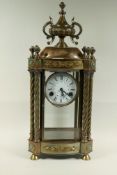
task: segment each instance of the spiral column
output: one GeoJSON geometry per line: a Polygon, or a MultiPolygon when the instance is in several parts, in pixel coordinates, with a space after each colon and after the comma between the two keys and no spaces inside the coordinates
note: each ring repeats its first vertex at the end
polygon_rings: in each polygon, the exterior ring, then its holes
{"type": "Polygon", "coordinates": [[[82,142],[86,142],[90,140],[91,140],[91,120],[92,104],[92,91],[93,77],[93,73],[91,72],[86,72],[85,70],[84,74],[83,87],[83,104],[82,119],[82,142]]]}
{"type": "Polygon", "coordinates": [[[82,118],[82,141],[85,142],[87,141],[87,136],[88,138],[87,132],[87,128],[88,118],[88,114],[89,100],[89,73],[88,72],[84,72],[83,85],[83,103],[82,118]]]}
{"type": "Polygon", "coordinates": [[[88,116],[86,117],[88,117],[87,121],[88,119],[87,126],[87,134],[88,140],[91,140],[91,121],[92,107],[92,99],[93,85],[93,73],[90,73],[89,86],[89,98],[88,111],[88,116]]]}
{"type": "Polygon", "coordinates": [[[35,79],[34,77],[34,140],[35,142],[39,142],[40,138],[40,103],[39,105],[40,101],[39,103],[40,95],[40,73],[39,72],[35,72],[34,75],[35,79]]]}
{"type": "Polygon", "coordinates": [[[34,73],[32,72],[30,72],[30,140],[33,141],[34,137],[34,73]]]}

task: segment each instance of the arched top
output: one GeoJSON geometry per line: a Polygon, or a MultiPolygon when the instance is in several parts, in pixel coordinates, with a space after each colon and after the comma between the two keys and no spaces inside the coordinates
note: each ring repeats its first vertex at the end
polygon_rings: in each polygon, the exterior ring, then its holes
{"type": "Polygon", "coordinates": [[[69,47],[67,48],[62,48],[50,47],[46,47],[45,49],[41,51],[40,56],[40,58],[44,59],[44,58],[48,59],[46,58],[51,59],[81,59],[83,55],[82,55],[81,51],[77,48],[72,48],[74,47],[70,48],[69,47]]]}

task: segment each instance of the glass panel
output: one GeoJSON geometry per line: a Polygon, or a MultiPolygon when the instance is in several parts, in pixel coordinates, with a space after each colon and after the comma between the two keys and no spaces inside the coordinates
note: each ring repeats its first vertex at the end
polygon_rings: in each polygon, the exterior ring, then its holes
{"type": "Polygon", "coordinates": [[[63,107],[57,107],[53,105],[49,102],[46,99],[45,104],[45,116],[44,127],[47,128],[70,128],[72,127],[73,129],[74,125],[74,102],[71,104],[67,106],[63,107]]]}
{"type": "Polygon", "coordinates": [[[79,138],[79,130],[78,129],[70,128],[55,128],[57,129],[51,128],[48,128],[44,129],[44,140],[60,140],[65,139],[63,140],[70,139],[72,140],[77,138],[78,140],[79,138]]]}

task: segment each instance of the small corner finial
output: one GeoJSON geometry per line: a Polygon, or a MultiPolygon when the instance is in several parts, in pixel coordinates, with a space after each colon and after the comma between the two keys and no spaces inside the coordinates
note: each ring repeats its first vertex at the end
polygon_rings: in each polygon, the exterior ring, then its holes
{"type": "Polygon", "coordinates": [[[38,45],[34,46],[33,46],[29,49],[31,53],[31,57],[34,58],[35,58],[35,55],[37,57],[39,55],[40,49],[38,45]]]}
{"type": "Polygon", "coordinates": [[[40,48],[37,44],[35,47],[35,53],[38,55],[40,51],[40,48]]]}
{"type": "Polygon", "coordinates": [[[96,50],[95,49],[94,47],[83,47],[82,52],[83,50],[84,56],[86,59],[93,59],[94,58],[94,54],[96,50]]]}
{"type": "Polygon", "coordinates": [[[31,54],[31,57],[35,57],[34,56],[35,49],[33,45],[29,50],[30,50],[31,54]]]}

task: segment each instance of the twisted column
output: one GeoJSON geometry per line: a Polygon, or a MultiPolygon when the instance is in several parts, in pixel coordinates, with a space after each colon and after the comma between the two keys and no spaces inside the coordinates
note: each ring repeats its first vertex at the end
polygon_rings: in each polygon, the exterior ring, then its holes
{"type": "Polygon", "coordinates": [[[34,73],[32,72],[30,72],[30,140],[32,141],[34,138],[34,73]]]}
{"type": "Polygon", "coordinates": [[[89,76],[88,72],[84,72],[83,85],[83,104],[82,119],[82,141],[85,142],[86,142],[88,137],[87,132],[88,117],[89,103],[89,76]]]}
{"type": "Polygon", "coordinates": [[[39,102],[40,96],[40,73],[36,72],[33,74],[35,74],[34,85],[34,140],[35,142],[39,142],[40,138],[40,133],[39,135],[40,127],[40,106],[39,102]]]}
{"type": "Polygon", "coordinates": [[[91,120],[92,104],[92,95],[93,79],[93,73],[91,72],[84,72],[83,88],[83,104],[82,119],[82,141],[85,142],[89,141],[91,138],[91,120]]]}
{"type": "Polygon", "coordinates": [[[93,76],[95,69],[95,58],[94,56],[95,50],[92,46],[91,48],[87,47],[83,47],[82,51],[83,51],[84,55],[83,53],[84,60],[85,59],[90,62],[89,67],[90,68],[89,71],[85,71],[84,73],[83,88],[83,104],[82,108],[83,106],[82,119],[82,139],[83,141],[87,141],[91,140],[91,121],[92,105],[92,94],[93,80],[93,76]]]}
{"type": "Polygon", "coordinates": [[[93,73],[90,73],[89,86],[89,103],[88,107],[89,105],[88,110],[88,114],[87,118],[88,116],[87,128],[87,132],[88,140],[91,140],[91,121],[92,107],[92,98],[93,84],[93,73]]]}

